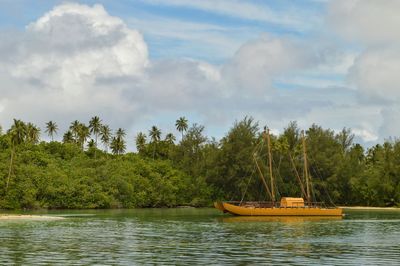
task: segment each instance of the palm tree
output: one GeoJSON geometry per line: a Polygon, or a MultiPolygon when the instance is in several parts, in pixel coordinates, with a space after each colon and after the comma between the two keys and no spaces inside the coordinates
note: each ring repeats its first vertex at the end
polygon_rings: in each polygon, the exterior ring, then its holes
{"type": "Polygon", "coordinates": [[[14,119],[14,123],[8,131],[9,136],[10,134],[11,146],[11,152],[9,170],[6,185],[6,194],[7,192],[11,175],[12,172],[13,162],[15,154],[15,150],[16,146],[22,143],[26,140],[26,132],[27,132],[25,123],[24,122],[20,120],[14,119]]]}
{"type": "MultiPolygon", "coordinates": [[[[93,116],[89,122],[90,133],[92,133],[96,136],[94,137],[96,138],[97,136],[100,132],[102,124],[100,123],[102,122],[100,118],[98,116],[93,116]]],[[[96,143],[96,139],[95,139],[95,143],[96,143]]]]}
{"type": "Polygon", "coordinates": [[[45,131],[51,138],[53,142],[54,140],[53,138],[54,134],[57,134],[58,127],[56,123],[52,121],[50,121],[46,123],[46,129],[45,131]]]}
{"type": "Polygon", "coordinates": [[[124,129],[120,128],[119,128],[116,133],[116,137],[119,138],[124,138],[126,135],[126,133],[124,129]]]}
{"type": "Polygon", "coordinates": [[[161,139],[161,130],[156,127],[157,126],[152,126],[151,130],[149,130],[149,135],[151,139],[151,143],[153,146],[153,159],[155,159],[155,155],[158,141],[161,139]]]}
{"type": "Polygon", "coordinates": [[[77,120],[76,120],[72,122],[69,128],[76,142],[78,142],[78,135],[79,127],[81,123],[77,120]]]}
{"type": "Polygon", "coordinates": [[[125,130],[121,128],[119,128],[116,132],[115,137],[112,138],[110,145],[110,147],[113,153],[118,155],[123,153],[126,149],[126,144],[124,138],[126,135],[125,130]]]}
{"type": "Polygon", "coordinates": [[[165,137],[165,141],[168,145],[168,158],[170,157],[171,153],[171,149],[173,148],[174,144],[174,143],[176,140],[175,136],[171,133],[168,133],[165,137]]]}
{"type": "Polygon", "coordinates": [[[124,153],[126,149],[125,139],[117,137],[113,137],[111,142],[110,147],[113,153],[114,154],[118,155],[124,153]]]}
{"type": "Polygon", "coordinates": [[[188,128],[188,120],[184,117],[180,117],[176,122],[175,124],[176,128],[180,133],[181,131],[182,137],[182,139],[183,141],[184,133],[188,128]]]}
{"type": "Polygon", "coordinates": [[[90,135],[89,127],[87,127],[84,123],[80,123],[78,127],[77,135],[78,139],[78,143],[80,144],[82,150],[84,150],[84,143],[86,142],[90,135]]]}
{"type": "Polygon", "coordinates": [[[160,140],[161,136],[161,130],[156,127],[157,126],[152,126],[151,130],[149,130],[149,135],[151,139],[152,142],[158,142],[160,140]]]}
{"type": "Polygon", "coordinates": [[[32,123],[28,123],[26,126],[26,138],[28,142],[35,144],[39,142],[40,136],[40,128],[39,128],[32,123]]]}
{"type": "Polygon", "coordinates": [[[98,116],[94,116],[89,122],[90,133],[93,133],[95,137],[95,140],[94,145],[96,149],[95,148],[95,153],[94,156],[96,160],[97,141],[98,135],[100,133],[101,127],[102,127],[100,118],[98,116]]]}
{"type": "Polygon", "coordinates": [[[91,148],[95,148],[95,142],[92,138],[88,143],[87,145],[89,149],[91,148]]]}
{"type": "Polygon", "coordinates": [[[72,130],[68,130],[63,136],[63,142],[66,143],[71,143],[75,142],[75,140],[72,132],[70,131],[72,130]]]}
{"type": "Polygon", "coordinates": [[[145,134],[141,132],[139,132],[136,136],[136,147],[139,152],[143,151],[144,147],[145,149],[146,142],[146,138],[147,138],[145,134]]]}
{"type": "Polygon", "coordinates": [[[169,144],[173,144],[176,139],[174,135],[172,133],[168,133],[165,137],[165,141],[169,144]]]}
{"type": "Polygon", "coordinates": [[[111,130],[109,126],[107,125],[102,125],[100,129],[100,132],[101,140],[105,148],[106,152],[108,151],[108,148],[110,144],[111,136],[111,130]]]}

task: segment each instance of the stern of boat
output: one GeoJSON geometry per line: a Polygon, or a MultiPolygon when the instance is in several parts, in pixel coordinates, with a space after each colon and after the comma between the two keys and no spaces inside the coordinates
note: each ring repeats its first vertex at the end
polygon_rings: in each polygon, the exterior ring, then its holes
{"type": "Polygon", "coordinates": [[[219,210],[225,213],[226,212],[227,212],[224,207],[222,202],[218,201],[214,202],[214,207],[219,210]]]}

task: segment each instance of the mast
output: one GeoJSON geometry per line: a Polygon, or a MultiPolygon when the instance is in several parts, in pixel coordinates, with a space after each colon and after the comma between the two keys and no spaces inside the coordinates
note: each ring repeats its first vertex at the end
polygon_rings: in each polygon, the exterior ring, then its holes
{"type": "Polygon", "coordinates": [[[304,165],[304,169],[306,184],[307,199],[308,205],[309,207],[311,204],[310,185],[309,174],[308,172],[307,157],[306,145],[304,131],[302,131],[302,141],[303,147],[304,165]]]}
{"type": "Polygon", "coordinates": [[[269,169],[270,178],[271,192],[271,198],[273,203],[275,203],[275,196],[274,181],[272,167],[272,160],[271,149],[271,145],[269,129],[267,129],[267,134],[268,151],[269,169]]]}

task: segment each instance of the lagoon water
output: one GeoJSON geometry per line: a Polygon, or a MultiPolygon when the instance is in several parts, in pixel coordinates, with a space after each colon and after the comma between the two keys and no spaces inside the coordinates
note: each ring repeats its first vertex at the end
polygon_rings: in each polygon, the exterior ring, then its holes
{"type": "Polygon", "coordinates": [[[161,264],[198,265],[205,264],[220,265],[233,264],[314,265],[328,264],[337,265],[400,265],[400,211],[378,210],[345,210],[346,215],[343,219],[293,218],[259,218],[234,217],[222,214],[213,209],[137,209],[133,210],[115,210],[53,211],[45,215],[65,216],[63,220],[33,221],[26,220],[10,221],[0,221],[0,265],[30,265],[35,264],[52,265],[56,264],[67,265],[128,265],[161,264]]]}

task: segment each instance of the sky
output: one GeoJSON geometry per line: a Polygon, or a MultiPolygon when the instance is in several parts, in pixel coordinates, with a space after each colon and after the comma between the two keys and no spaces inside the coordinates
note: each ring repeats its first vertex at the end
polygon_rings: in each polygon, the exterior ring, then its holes
{"type": "Polygon", "coordinates": [[[47,121],[55,121],[59,127],[58,140],[74,119],[87,123],[90,118],[97,115],[114,129],[121,127],[127,130],[129,147],[134,147],[134,136],[140,131],[147,133],[152,125],[158,126],[164,134],[171,132],[179,136],[174,126],[176,119],[184,115],[190,122],[205,125],[205,135],[219,139],[224,136],[236,121],[250,115],[262,126],[266,125],[275,133],[282,132],[290,121],[296,121],[301,129],[308,129],[313,123],[338,131],[345,127],[351,129],[357,142],[369,146],[400,135],[400,87],[400,15],[400,0],[300,0],[296,1],[240,0],[142,0],[56,1],[0,0],[0,125],[6,130],[15,118],[35,123],[43,129],[47,121]]]}

